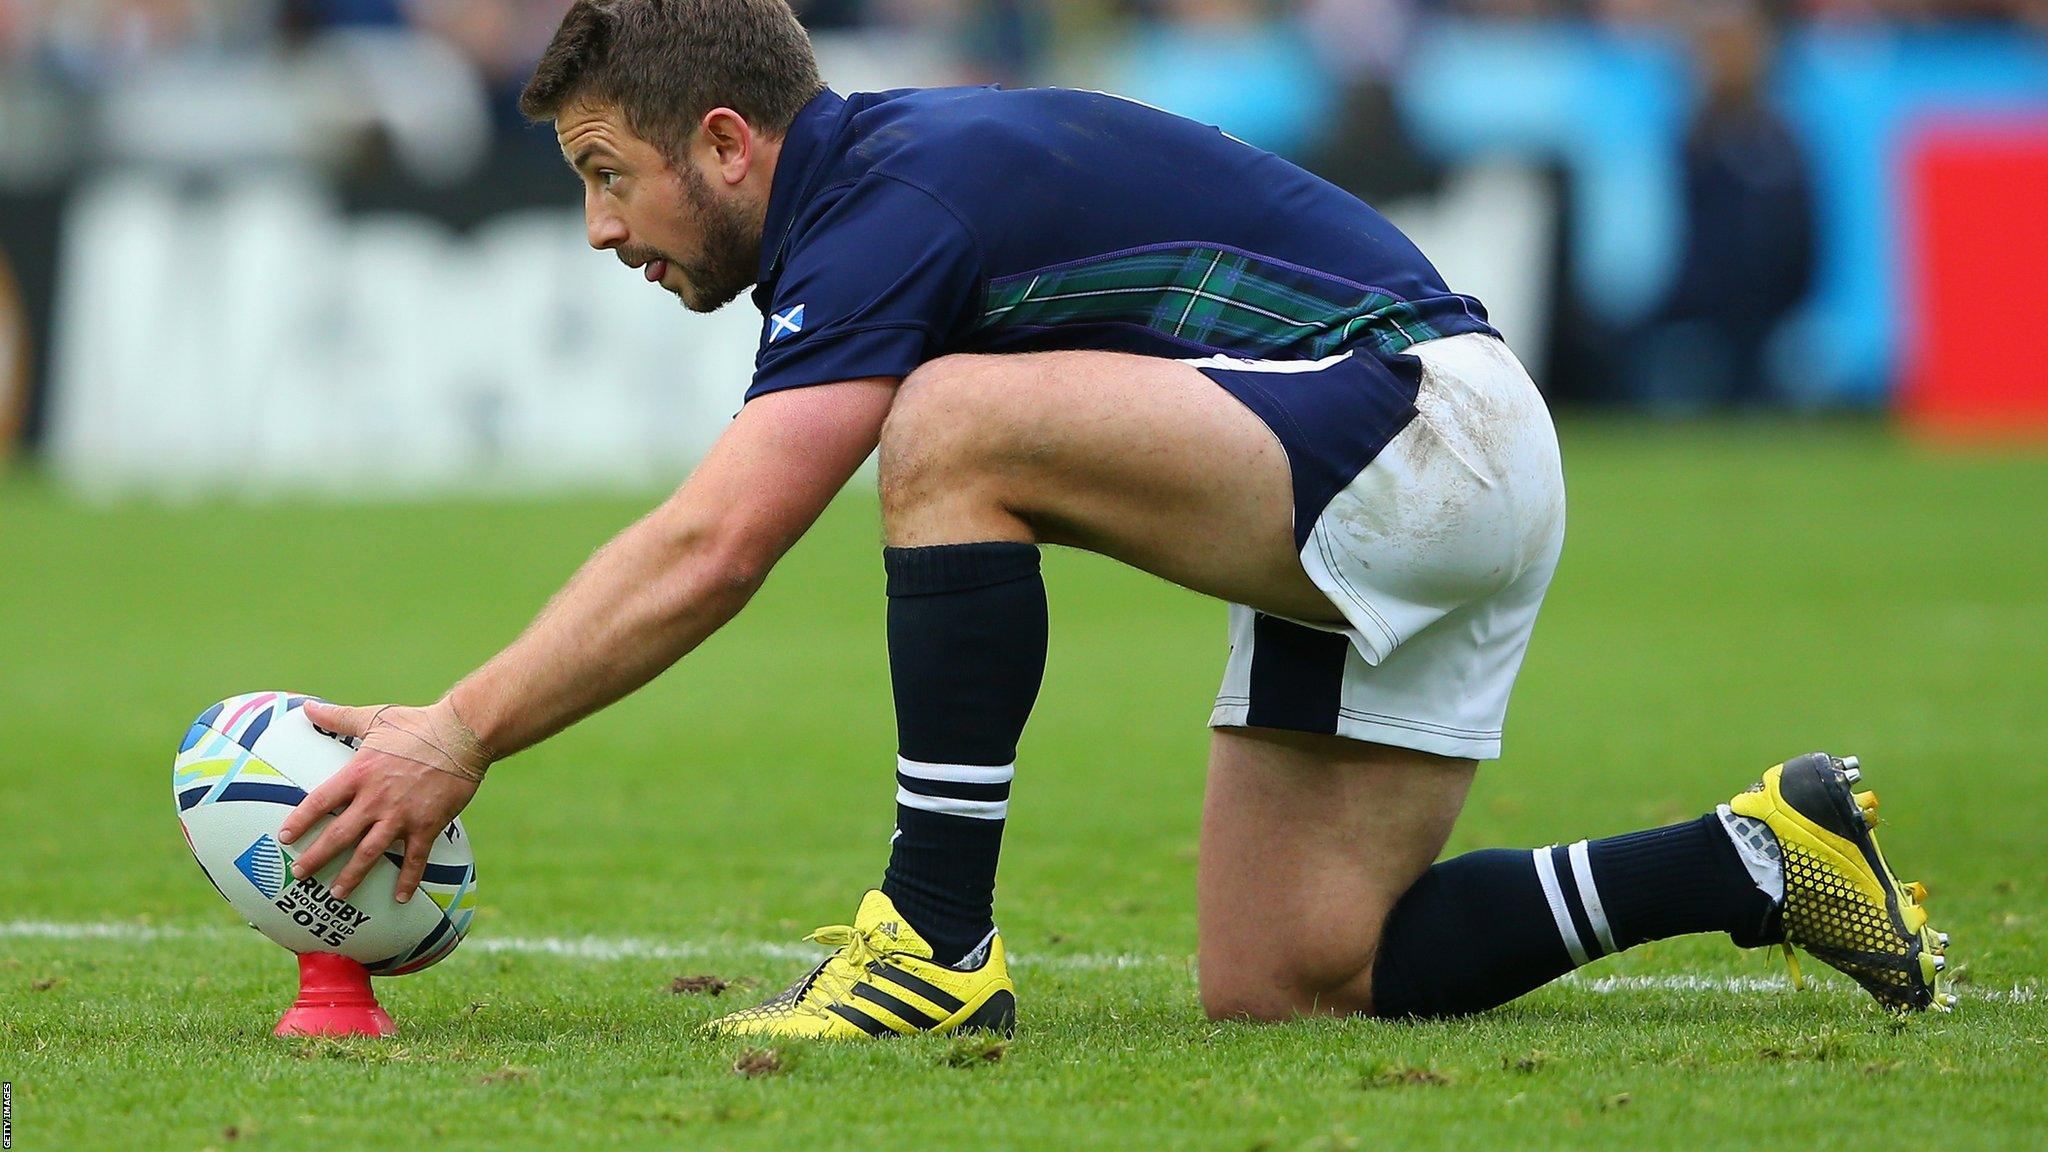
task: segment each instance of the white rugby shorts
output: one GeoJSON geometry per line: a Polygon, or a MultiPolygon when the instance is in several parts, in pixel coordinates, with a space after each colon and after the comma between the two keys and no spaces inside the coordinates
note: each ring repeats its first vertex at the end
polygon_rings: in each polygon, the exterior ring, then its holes
{"type": "Polygon", "coordinates": [[[1344,628],[1298,623],[1233,604],[1230,609],[1231,652],[1210,724],[1314,731],[1461,758],[1497,759],[1509,697],[1562,546],[1566,500],[1556,437],[1546,405],[1526,371],[1502,340],[1471,332],[1423,342],[1407,351],[1419,364],[1377,360],[1362,351],[1313,362],[1247,361],[1223,356],[1190,361],[1262,415],[1289,453],[1296,494],[1296,537],[1304,570],[1349,625],[1344,628]]]}

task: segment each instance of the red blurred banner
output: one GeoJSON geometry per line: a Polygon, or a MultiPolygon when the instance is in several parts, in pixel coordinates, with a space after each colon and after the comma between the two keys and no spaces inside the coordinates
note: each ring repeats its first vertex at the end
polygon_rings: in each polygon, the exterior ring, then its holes
{"type": "Polygon", "coordinates": [[[1902,411],[1910,427],[1944,438],[2048,438],[2048,117],[1932,125],[1917,136],[1907,155],[1905,293],[1907,342],[1902,411]]]}

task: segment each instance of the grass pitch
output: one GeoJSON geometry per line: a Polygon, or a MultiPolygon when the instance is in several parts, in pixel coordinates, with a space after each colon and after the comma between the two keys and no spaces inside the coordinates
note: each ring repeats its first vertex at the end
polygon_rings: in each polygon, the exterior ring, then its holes
{"type": "Polygon", "coordinates": [[[1193,874],[1206,714],[1225,650],[1222,607],[1084,555],[1047,563],[1055,630],[1048,682],[1021,757],[998,910],[1018,965],[1023,1031],[1008,1046],[940,1038],[759,1052],[693,1036],[694,1025],[792,978],[814,952],[796,942],[813,925],[845,920],[886,859],[893,748],[873,499],[842,499],[738,623],[638,697],[500,768],[465,817],[478,847],[483,906],[468,944],[434,970],[379,985],[403,1033],[389,1042],[275,1040],[268,1032],[293,991],[290,957],[241,925],[193,866],[177,833],[166,772],[190,717],[216,697],[283,687],[350,702],[429,699],[513,634],[580,559],[654,498],[377,506],[82,506],[27,478],[0,485],[0,1078],[12,1081],[16,1148],[797,1147],[1044,1148],[2024,1147],[2048,1128],[2048,971],[2044,671],[2048,671],[2048,456],[1930,456],[1873,426],[1566,424],[1572,521],[1566,557],[1514,703],[1505,761],[1484,770],[1449,851],[1604,835],[1703,812],[1781,757],[1817,748],[1861,754],[1890,820],[1883,841],[1903,876],[1925,880],[1961,971],[1961,1011],[1893,1026],[1845,981],[1809,962],[1807,992],[1786,990],[1776,960],[1705,937],[1644,946],[1490,1015],[1458,1023],[1217,1025],[1200,1017],[1193,978],[1193,874]]]}

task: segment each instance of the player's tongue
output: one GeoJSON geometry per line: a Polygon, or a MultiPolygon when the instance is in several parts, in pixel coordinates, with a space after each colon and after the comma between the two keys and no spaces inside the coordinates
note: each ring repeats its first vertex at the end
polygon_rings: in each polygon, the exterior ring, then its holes
{"type": "Polygon", "coordinates": [[[644,266],[644,275],[648,282],[658,283],[665,277],[668,266],[667,260],[656,259],[651,261],[644,266]]]}

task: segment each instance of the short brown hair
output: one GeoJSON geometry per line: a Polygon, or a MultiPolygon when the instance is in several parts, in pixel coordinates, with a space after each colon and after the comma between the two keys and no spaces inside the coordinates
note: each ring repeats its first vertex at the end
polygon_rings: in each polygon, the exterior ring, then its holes
{"type": "Polygon", "coordinates": [[[575,0],[542,56],[518,103],[523,114],[536,121],[554,120],[569,104],[588,99],[617,107],[632,131],[670,156],[677,154],[707,111],[730,106],[756,128],[778,135],[786,131],[800,109],[824,89],[808,35],[785,0],[575,0]]]}

